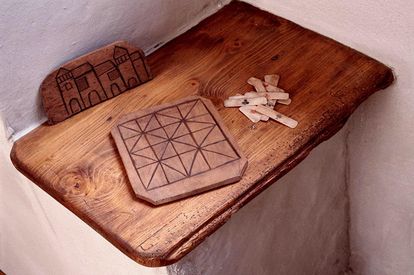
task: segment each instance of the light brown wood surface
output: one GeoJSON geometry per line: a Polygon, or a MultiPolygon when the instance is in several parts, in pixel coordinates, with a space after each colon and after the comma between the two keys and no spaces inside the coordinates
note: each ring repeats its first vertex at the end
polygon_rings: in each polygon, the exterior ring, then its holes
{"type": "Polygon", "coordinates": [[[157,106],[123,116],[112,129],[112,133],[133,189],[138,197],[151,203],[157,205],[173,201],[225,185],[239,181],[247,166],[247,161],[229,132],[224,125],[219,115],[210,101],[200,97],[193,96],[184,98],[178,101],[157,106]]]}
{"type": "Polygon", "coordinates": [[[52,126],[44,125],[34,130],[16,142],[11,153],[11,157],[16,167],[29,178],[96,230],[131,258],[144,265],[157,266],[170,264],[180,259],[224,223],[241,207],[286,173],[307,156],[311,149],[337,132],[358,105],[373,93],[390,85],[393,80],[392,71],[382,64],[358,52],[288,21],[260,10],[242,2],[233,2],[150,55],[148,61],[155,78],[135,89],[103,103],[63,122],[52,126]],[[212,191],[161,206],[154,207],[137,198],[130,185],[110,132],[115,123],[121,116],[134,111],[177,100],[192,95],[199,95],[211,99],[222,119],[250,163],[241,181],[212,191]],[[265,123],[252,124],[237,108],[224,108],[223,101],[230,96],[251,91],[251,86],[245,81],[252,76],[260,78],[272,73],[279,74],[281,78],[279,85],[290,94],[292,102],[289,106],[277,105],[276,110],[300,122],[293,130],[272,120],[265,123]]]}
{"type": "Polygon", "coordinates": [[[142,50],[132,45],[125,41],[118,41],[79,57],[61,66],[49,74],[42,83],[40,87],[43,107],[48,118],[49,124],[54,124],[64,120],[84,110],[92,107],[104,101],[112,98],[122,93],[146,82],[152,78],[151,73],[144,54],[142,50]]]}

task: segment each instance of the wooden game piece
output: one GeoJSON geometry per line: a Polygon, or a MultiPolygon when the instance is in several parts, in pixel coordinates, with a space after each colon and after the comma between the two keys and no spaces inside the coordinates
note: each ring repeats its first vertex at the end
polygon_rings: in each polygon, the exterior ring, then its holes
{"type": "MultiPolygon", "coordinates": [[[[264,106],[268,107],[272,109],[274,109],[275,106],[278,101],[279,100],[273,99],[268,99],[268,100],[267,104],[263,105],[264,106]]],[[[268,121],[269,119],[269,117],[265,115],[262,114],[261,117],[261,121],[268,121]]]]}
{"type": "Polygon", "coordinates": [[[268,107],[258,105],[258,106],[251,107],[258,112],[267,116],[274,120],[291,128],[295,128],[296,127],[298,123],[297,121],[282,114],[268,107]]]}
{"type": "Polygon", "coordinates": [[[261,121],[265,121],[265,122],[269,120],[269,117],[265,115],[258,113],[261,115],[260,118],[261,121]]]}
{"type": "MultiPolygon", "coordinates": [[[[251,119],[254,123],[256,119],[258,119],[262,121],[268,121],[269,119],[269,117],[265,115],[260,114],[258,115],[254,115],[253,114],[254,118],[249,117],[250,113],[258,113],[256,112],[250,108],[243,108],[249,106],[243,106],[238,109],[243,113],[250,119],[251,119]]],[[[229,99],[249,99],[257,97],[260,95],[264,97],[266,93],[248,92],[241,96],[239,95],[229,97],[229,99]]],[[[270,107],[269,102],[271,102],[273,103],[273,108],[275,105],[277,100],[270,100],[268,99],[266,104],[265,105],[270,107]]]]}
{"type": "Polygon", "coordinates": [[[246,97],[242,94],[238,93],[233,96],[229,96],[228,99],[239,99],[244,98],[246,97]]]}
{"type": "MultiPolygon", "coordinates": [[[[289,94],[287,93],[282,93],[274,92],[276,93],[260,92],[261,93],[253,92],[249,92],[242,95],[230,96],[228,101],[225,101],[225,107],[234,107],[233,104],[235,104],[239,106],[238,104],[240,104],[240,100],[249,100],[250,102],[255,98],[262,97],[266,97],[268,102],[261,104],[270,107],[273,109],[278,99],[284,99],[289,98],[289,94]],[[238,100],[236,101],[238,102],[234,101],[233,100],[238,100]]],[[[269,117],[265,115],[261,115],[260,120],[264,121],[268,121],[269,117]]],[[[253,103],[247,105],[258,105],[253,103]]],[[[244,108],[245,112],[247,112],[247,108],[244,108]]]]}
{"type": "MultiPolygon", "coordinates": [[[[284,91],[276,86],[279,84],[280,76],[276,74],[271,74],[273,75],[265,75],[264,78],[267,91],[271,91],[272,89],[274,87],[278,88],[280,93],[280,90],[284,91]]],[[[286,104],[284,105],[289,105],[291,101],[288,97],[287,99],[269,100],[267,106],[272,108],[273,110],[276,103],[286,104]]],[[[273,89],[273,90],[277,90],[275,89],[273,89]]]]}
{"type": "Polygon", "coordinates": [[[250,98],[232,99],[228,99],[224,101],[224,106],[227,107],[233,107],[248,106],[252,106],[256,105],[265,104],[267,103],[267,101],[266,97],[253,97],[255,98],[250,98]]]}
{"type": "Polygon", "coordinates": [[[200,193],[221,186],[236,182],[240,180],[247,166],[247,160],[243,155],[232,137],[222,122],[221,118],[210,101],[200,97],[188,97],[174,103],[157,106],[126,115],[119,120],[111,131],[129,179],[134,191],[138,197],[153,204],[158,205],[200,193]]]}
{"type": "MultiPolygon", "coordinates": [[[[270,107],[268,108],[274,109],[275,105],[280,101],[286,102],[286,100],[290,101],[289,96],[289,94],[287,93],[279,93],[279,95],[282,95],[277,99],[268,99],[268,103],[264,106],[270,107]],[[287,99],[279,99],[283,97],[286,98],[287,96],[287,99]]],[[[269,118],[265,119],[265,121],[269,120],[267,119],[269,118]]]]}
{"type": "Polygon", "coordinates": [[[290,105],[290,104],[292,100],[289,98],[284,100],[281,99],[277,100],[277,104],[278,103],[285,105],[290,105]]]}
{"type": "Polygon", "coordinates": [[[249,92],[244,95],[248,98],[261,97],[265,97],[269,100],[276,100],[283,99],[281,100],[287,99],[289,98],[289,94],[284,92],[249,92]]]}
{"type": "Polygon", "coordinates": [[[232,100],[235,99],[239,100],[242,99],[250,99],[260,97],[264,97],[271,100],[277,100],[281,99],[282,100],[287,99],[289,98],[289,94],[284,92],[248,92],[243,95],[230,96],[228,99],[232,100]]]}
{"type": "Polygon", "coordinates": [[[277,87],[280,79],[280,76],[276,74],[271,74],[273,75],[265,75],[264,77],[264,81],[269,84],[274,86],[277,87]]]}
{"type": "Polygon", "coordinates": [[[267,122],[270,118],[267,116],[262,114],[261,117],[261,121],[267,122]]]}
{"type": "MultiPolygon", "coordinates": [[[[258,113],[253,109],[251,108],[249,108],[249,111],[252,113],[259,114],[254,116],[258,118],[262,121],[268,121],[269,119],[269,117],[265,115],[258,113]]],[[[250,98],[254,96],[255,93],[256,95],[259,93],[253,92],[248,92],[250,93],[246,93],[245,96],[250,97],[250,98]]],[[[266,104],[263,105],[265,106],[269,106],[269,102],[275,102],[278,100],[270,100],[268,99],[266,104]]],[[[273,108],[275,104],[276,103],[274,103],[273,108]]],[[[263,94],[265,93],[260,93],[263,94]]]]}
{"type": "Polygon", "coordinates": [[[229,96],[228,99],[245,99],[257,97],[260,97],[257,92],[256,92],[252,91],[254,92],[250,92],[243,94],[245,95],[239,94],[237,94],[233,96],[229,96]]]}
{"type": "Polygon", "coordinates": [[[263,119],[262,118],[263,116],[268,118],[268,117],[261,114],[252,109],[252,107],[250,106],[243,106],[238,109],[245,115],[245,116],[253,122],[256,123],[263,119]]]}
{"type": "Polygon", "coordinates": [[[125,41],[117,41],[62,65],[45,78],[40,87],[43,106],[47,116],[49,124],[54,124],[64,120],[82,111],[109,99],[146,82],[152,78],[152,76],[143,51],[125,41]]]}
{"type": "Polygon", "coordinates": [[[264,85],[267,92],[277,92],[284,93],[286,92],[282,89],[272,85],[266,82],[263,82],[263,86],[264,85]]]}
{"type": "Polygon", "coordinates": [[[269,107],[273,109],[274,108],[276,104],[279,100],[274,99],[270,99],[269,101],[268,99],[268,102],[265,106],[269,107]]]}
{"type": "Polygon", "coordinates": [[[262,80],[259,79],[254,77],[252,77],[247,80],[247,83],[255,87],[255,90],[258,92],[266,92],[266,90],[263,84],[262,80]]]}
{"type": "MultiPolygon", "coordinates": [[[[278,100],[274,99],[269,99],[266,105],[263,106],[270,107],[268,108],[274,109],[275,106],[278,100]]],[[[262,114],[261,116],[261,120],[264,121],[268,121],[269,119],[269,117],[267,116],[262,114]]]]}

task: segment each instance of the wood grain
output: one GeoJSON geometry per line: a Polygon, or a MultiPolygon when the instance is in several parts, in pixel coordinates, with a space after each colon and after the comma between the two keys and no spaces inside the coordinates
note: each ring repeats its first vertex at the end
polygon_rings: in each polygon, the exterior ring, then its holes
{"type": "Polygon", "coordinates": [[[157,106],[123,116],[112,129],[112,133],[133,189],[138,197],[151,203],[157,205],[173,201],[239,181],[247,166],[247,161],[229,132],[224,125],[219,115],[210,101],[201,97],[191,96],[178,101],[157,106]]]}
{"type": "Polygon", "coordinates": [[[171,41],[148,57],[148,61],[155,76],[154,80],[84,112],[64,122],[51,126],[43,125],[16,142],[11,153],[12,161],[20,171],[100,233],[132,259],[147,266],[157,266],[170,264],[180,259],[227,220],[241,207],[303,160],[314,147],[337,132],[358,105],[375,92],[390,85],[393,80],[392,71],[381,63],[336,42],[288,21],[241,2],[234,1],[184,34],[171,41]],[[241,181],[209,192],[157,207],[152,206],[138,199],[130,186],[120,158],[110,134],[110,130],[121,116],[136,110],[174,101],[190,95],[199,95],[211,99],[226,126],[248,159],[249,165],[241,181]],[[251,86],[245,81],[252,76],[260,78],[273,73],[281,75],[279,86],[291,95],[292,103],[288,106],[277,105],[276,110],[298,121],[298,125],[294,130],[272,121],[255,125],[239,112],[238,108],[223,108],[223,100],[234,94],[251,91],[251,86]]]}
{"type": "Polygon", "coordinates": [[[150,80],[152,76],[143,51],[125,41],[118,41],[77,58],[63,65],[49,74],[42,83],[40,87],[43,107],[48,118],[49,124],[54,124],[64,120],[82,111],[120,94],[150,80]]]}

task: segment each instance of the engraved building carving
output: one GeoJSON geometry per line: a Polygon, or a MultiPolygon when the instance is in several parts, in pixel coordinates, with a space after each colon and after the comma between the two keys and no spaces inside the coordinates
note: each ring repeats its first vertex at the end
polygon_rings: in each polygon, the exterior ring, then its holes
{"type": "Polygon", "coordinates": [[[125,91],[135,87],[150,79],[150,75],[144,61],[144,58],[140,52],[136,51],[130,54],[126,48],[115,45],[113,53],[113,60],[108,60],[94,66],[87,62],[71,70],[61,67],[56,75],[56,82],[62,99],[68,116],[70,116],[110,98],[116,96],[125,91]]]}

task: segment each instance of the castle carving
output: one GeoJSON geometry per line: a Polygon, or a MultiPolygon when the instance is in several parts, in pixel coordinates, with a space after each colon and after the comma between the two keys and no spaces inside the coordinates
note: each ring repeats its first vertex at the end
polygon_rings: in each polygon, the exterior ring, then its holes
{"type": "Polygon", "coordinates": [[[139,85],[149,80],[150,76],[148,69],[144,61],[144,57],[139,50],[130,54],[127,49],[119,46],[114,46],[113,60],[108,60],[94,66],[87,62],[71,70],[60,68],[56,76],[56,80],[59,91],[68,115],[70,116],[99,103],[115,96],[139,85]]]}

